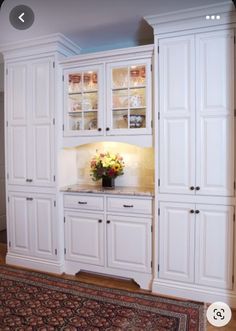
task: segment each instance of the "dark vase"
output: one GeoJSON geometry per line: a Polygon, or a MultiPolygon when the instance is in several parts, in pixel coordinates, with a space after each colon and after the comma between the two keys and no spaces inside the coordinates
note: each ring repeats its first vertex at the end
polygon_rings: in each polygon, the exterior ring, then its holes
{"type": "Polygon", "coordinates": [[[107,188],[113,188],[115,185],[115,179],[113,177],[103,176],[102,179],[102,187],[107,188]]]}

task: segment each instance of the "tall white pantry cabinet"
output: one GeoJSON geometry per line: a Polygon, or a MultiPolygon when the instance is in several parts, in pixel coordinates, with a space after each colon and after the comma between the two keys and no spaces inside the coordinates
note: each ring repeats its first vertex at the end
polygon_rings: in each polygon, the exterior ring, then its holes
{"type": "Polygon", "coordinates": [[[58,62],[65,57],[77,53],[79,49],[66,38],[58,33],[48,37],[40,38],[12,45],[6,45],[1,50],[4,56],[5,64],[5,128],[7,217],[8,252],[6,259],[7,263],[52,272],[59,273],[63,272],[63,248],[61,244],[63,240],[63,221],[57,208],[59,197],[57,186],[57,159],[59,144],[57,132],[61,124],[58,91],[58,81],[59,73],[58,62]]]}
{"type": "Polygon", "coordinates": [[[158,169],[156,173],[156,211],[155,248],[156,260],[153,288],[154,292],[210,302],[215,301],[224,301],[236,307],[236,287],[234,282],[235,268],[235,170],[234,162],[235,156],[235,88],[234,84],[235,72],[235,27],[236,17],[230,2],[217,6],[203,7],[157,16],[146,17],[147,21],[153,26],[155,35],[155,106],[156,120],[155,127],[156,165],[158,169]],[[215,19],[211,19],[213,14],[215,19]]]}

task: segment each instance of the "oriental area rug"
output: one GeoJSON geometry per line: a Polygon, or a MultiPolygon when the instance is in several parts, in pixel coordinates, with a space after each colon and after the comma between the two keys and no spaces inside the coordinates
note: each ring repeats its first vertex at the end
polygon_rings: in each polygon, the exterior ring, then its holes
{"type": "Polygon", "coordinates": [[[169,331],[201,331],[205,329],[205,308],[203,303],[170,299],[150,294],[121,290],[88,284],[74,280],[70,280],[41,273],[28,271],[3,265],[0,265],[0,331],[48,331],[52,330],[81,331],[169,331]]]}

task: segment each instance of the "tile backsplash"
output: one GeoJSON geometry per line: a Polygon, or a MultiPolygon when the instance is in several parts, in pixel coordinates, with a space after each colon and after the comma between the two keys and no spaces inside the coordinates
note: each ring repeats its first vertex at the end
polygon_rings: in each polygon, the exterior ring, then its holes
{"type": "Polygon", "coordinates": [[[115,179],[116,186],[143,186],[154,187],[154,155],[153,148],[146,148],[128,144],[113,142],[100,142],[98,143],[88,144],[77,147],[62,150],[60,156],[60,186],[63,186],[75,184],[80,184],[101,185],[100,181],[95,182],[91,179],[90,172],[90,162],[96,152],[100,153],[105,152],[119,153],[123,158],[125,163],[124,174],[125,175],[119,176],[115,179]]]}

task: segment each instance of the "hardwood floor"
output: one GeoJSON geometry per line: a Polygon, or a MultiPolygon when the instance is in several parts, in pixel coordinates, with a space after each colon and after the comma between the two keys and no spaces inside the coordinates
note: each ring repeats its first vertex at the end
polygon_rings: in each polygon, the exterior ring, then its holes
{"type": "MultiPolygon", "coordinates": [[[[113,278],[105,276],[99,275],[95,275],[91,273],[83,272],[82,272],[77,275],[73,276],[67,275],[61,275],[60,277],[67,279],[79,280],[80,281],[97,285],[110,287],[128,290],[140,292],[149,292],[144,290],[140,290],[139,286],[134,282],[116,278],[113,278]]],[[[214,327],[207,323],[207,327],[206,331],[218,331],[216,330],[225,331],[235,331],[236,329],[236,309],[234,312],[233,310],[233,315],[231,320],[229,324],[225,327],[219,328],[214,327]]],[[[0,243],[0,264],[5,264],[5,258],[7,250],[6,245],[7,244],[0,243]]],[[[202,331],[204,330],[199,330],[202,331]]]]}

